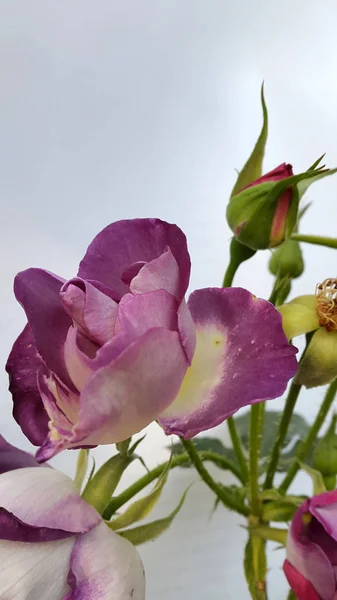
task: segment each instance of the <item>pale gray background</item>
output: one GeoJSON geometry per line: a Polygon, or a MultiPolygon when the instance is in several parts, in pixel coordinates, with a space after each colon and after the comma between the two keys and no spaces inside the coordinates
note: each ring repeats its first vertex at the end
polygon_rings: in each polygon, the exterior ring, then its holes
{"type": "MultiPolygon", "coordinates": [[[[291,162],[297,172],[308,167],[324,151],[328,165],[337,167],[337,35],[337,6],[335,0],[286,0],[280,3],[266,0],[133,0],[2,0],[0,7],[0,96],[1,268],[0,353],[4,364],[12,343],[24,324],[23,313],[12,297],[12,278],[17,271],[32,265],[45,267],[66,277],[75,275],[77,264],[94,234],[109,222],[125,217],[156,216],[178,223],[187,234],[193,265],[191,288],[220,285],[227,260],[230,234],[224,219],[226,200],[235,179],[235,168],[240,168],[254,144],[262,121],[258,90],[264,78],[270,115],[270,138],[265,166],[267,170],[284,161],[291,162]]],[[[211,520],[212,496],[191,471],[173,471],[156,515],[168,515],[190,481],[196,481],[181,512],[170,531],[158,541],[140,548],[147,571],[148,600],[201,600],[248,599],[240,561],[245,533],[237,517],[219,508],[211,520]]],[[[315,203],[303,221],[303,231],[337,235],[337,178],[314,184],[307,197],[315,203]]],[[[308,246],[304,247],[308,270],[295,287],[295,293],[312,293],[317,282],[336,273],[336,254],[331,250],[308,246]]],[[[235,282],[260,295],[269,296],[272,279],[264,270],[269,254],[265,251],[242,268],[235,282]]],[[[10,416],[11,402],[4,373],[2,387],[1,431],[12,442],[29,449],[29,445],[10,416]]],[[[147,463],[154,465],[164,458],[167,441],[159,429],[153,425],[143,446],[147,463]]],[[[280,568],[282,552],[271,552],[270,599],[285,599],[287,587],[280,568]]],[[[311,418],[316,411],[322,390],[315,390],[298,401],[300,409],[311,418]]],[[[55,464],[72,474],[76,455],[68,452],[55,459],[55,464]]],[[[94,452],[100,462],[109,456],[113,448],[105,447],[94,452]]],[[[136,465],[125,476],[125,485],[143,470],[136,465]]],[[[299,482],[301,491],[310,490],[304,475],[299,482]]],[[[226,438],[226,426],[220,426],[217,434],[226,438]]],[[[273,406],[282,407],[282,400],[275,400],[273,406]]]]}

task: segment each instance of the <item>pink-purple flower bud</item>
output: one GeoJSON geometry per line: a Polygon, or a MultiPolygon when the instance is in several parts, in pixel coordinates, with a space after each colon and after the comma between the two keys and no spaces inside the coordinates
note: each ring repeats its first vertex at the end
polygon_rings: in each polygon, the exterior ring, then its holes
{"type": "Polygon", "coordinates": [[[287,556],[284,566],[284,571],[290,585],[299,600],[337,600],[337,584],[336,580],[337,564],[337,491],[335,490],[312,497],[304,502],[295,514],[290,527],[287,543],[287,556]]]}
{"type": "Polygon", "coordinates": [[[296,203],[295,219],[291,219],[291,226],[295,225],[298,200],[298,193],[293,180],[288,187],[279,188],[277,183],[293,176],[292,165],[283,163],[277,167],[254,181],[242,189],[231,198],[227,208],[227,219],[230,227],[239,241],[256,250],[276,246],[283,242],[286,238],[289,227],[289,214],[293,216],[292,205],[293,199],[296,203]]]}

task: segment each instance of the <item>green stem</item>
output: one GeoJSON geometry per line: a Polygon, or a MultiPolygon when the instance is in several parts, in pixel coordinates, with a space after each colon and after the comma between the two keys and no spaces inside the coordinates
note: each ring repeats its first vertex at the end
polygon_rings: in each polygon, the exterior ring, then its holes
{"type": "Polygon", "coordinates": [[[273,480],[275,474],[281,451],[285,438],[293,413],[295,405],[301,389],[301,386],[293,382],[290,387],[282,416],[278,428],[277,434],[268,465],[264,486],[264,489],[268,489],[272,488],[273,480]]]}
{"type": "Polygon", "coordinates": [[[307,235],[296,233],[291,234],[291,239],[301,242],[305,242],[317,245],[320,245],[328,247],[337,249],[337,239],[328,237],[312,235],[307,235]]]}
{"type": "Polygon", "coordinates": [[[276,277],[274,283],[269,299],[268,298],[269,302],[270,302],[275,305],[276,303],[279,291],[279,283],[280,285],[279,279],[280,278],[276,277]]]}
{"type": "Polygon", "coordinates": [[[239,264],[237,264],[231,260],[229,263],[225,273],[222,285],[223,288],[226,288],[231,287],[235,274],[239,266],[239,264]]]}
{"type": "Polygon", "coordinates": [[[228,417],[227,424],[231,440],[236,457],[240,465],[241,472],[242,478],[242,482],[245,483],[248,481],[249,474],[247,464],[246,458],[244,454],[242,445],[241,440],[238,434],[235,421],[233,417],[228,417]]]}
{"type": "Polygon", "coordinates": [[[260,511],[259,490],[259,484],[258,480],[259,476],[259,464],[261,441],[263,423],[264,413],[264,403],[259,403],[251,406],[250,421],[249,450],[249,478],[250,500],[251,511],[253,515],[258,516],[260,511]]]}
{"type": "Polygon", "coordinates": [[[231,287],[235,274],[237,270],[241,263],[247,260],[253,256],[256,251],[251,249],[237,241],[235,237],[233,237],[230,244],[230,261],[225,274],[223,282],[222,287],[231,287]]]}
{"type": "Polygon", "coordinates": [[[232,496],[228,494],[224,488],[217,484],[210,474],[205,468],[192,440],[185,440],[181,437],[181,442],[184,446],[186,451],[200,476],[207,486],[214,492],[217,497],[226,507],[239,513],[245,516],[248,516],[249,512],[248,508],[238,505],[234,500],[232,496]]]}
{"type": "MultiPolygon", "coordinates": [[[[164,462],[152,470],[147,473],[142,477],[117,496],[114,496],[104,511],[103,518],[108,519],[122,506],[151,483],[158,478],[167,466],[167,462],[164,462]]],[[[225,470],[230,470],[243,484],[241,472],[234,463],[226,458],[212,451],[203,451],[199,453],[201,460],[207,461],[211,461],[219,467],[225,470]]],[[[189,455],[185,453],[173,456],[171,460],[170,469],[181,466],[183,466],[191,462],[189,455]]]]}
{"type": "Polygon", "coordinates": [[[280,494],[285,494],[289,486],[292,482],[300,467],[299,461],[303,462],[315,441],[320,429],[324,422],[334,400],[337,390],[337,378],[330,385],[327,390],[321,406],[315,419],[309,430],[305,439],[300,446],[295,459],[293,460],[285,477],[279,488],[280,494]]]}

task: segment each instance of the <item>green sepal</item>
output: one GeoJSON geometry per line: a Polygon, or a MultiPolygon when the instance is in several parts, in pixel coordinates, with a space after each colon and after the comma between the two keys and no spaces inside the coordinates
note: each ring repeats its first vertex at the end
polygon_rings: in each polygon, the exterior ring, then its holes
{"type": "Polygon", "coordinates": [[[118,454],[108,460],[93,476],[88,482],[81,497],[90,504],[101,514],[103,513],[113,494],[125,470],[133,461],[137,457],[118,454]]]}
{"type": "Polygon", "coordinates": [[[89,450],[85,449],[80,449],[78,455],[76,470],[74,481],[77,490],[80,492],[87,472],[89,456],[89,450]]]}
{"type": "Polygon", "coordinates": [[[251,154],[244,166],[238,175],[237,180],[231,193],[231,197],[239,192],[245,187],[260,177],[262,173],[262,166],[268,134],[268,115],[267,108],[264,96],[264,86],[262,83],[261,90],[261,100],[263,115],[263,125],[259,137],[251,154]]]}
{"type": "Polygon", "coordinates": [[[267,525],[258,525],[256,526],[252,526],[248,528],[251,534],[260,537],[266,541],[273,541],[285,546],[288,534],[288,530],[279,528],[270,527],[267,525]]]}
{"type": "MultiPolygon", "coordinates": [[[[129,452],[129,447],[132,439],[131,437],[121,442],[116,443],[116,447],[118,451],[122,456],[126,456],[129,452]]],[[[132,452],[129,453],[132,454],[132,452]]]]}
{"type": "Polygon", "coordinates": [[[274,501],[269,502],[264,505],[262,509],[262,517],[264,521],[284,522],[291,521],[299,505],[282,499],[274,501]]]}
{"type": "Polygon", "coordinates": [[[298,461],[302,470],[303,470],[311,477],[313,485],[313,495],[317,495],[323,493],[327,491],[324,482],[322,474],[308,465],[300,461],[298,461]]]}
{"type": "MultiPolygon", "coordinates": [[[[117,532],[118,534],[127,539],[134,545],[139,545],[157,538],[167,530],[170,526],[183,505],[189,488],[186,489],[179,503],[175,509],[168,517],[154,521],[150,523],[129,529],[125,529],[117,532]]],[[[105,522],[110,528],[111,526],[111,522],[105,522]]]]}
{"type": "Polygon", "coordinates": [[[123,514],[120,515],[110,521],[109,525],[112,529],[117,530],[122,529],[136,522],[145,518],[153,509],[159,499],[167,479],[170,468],[171,461],[169,461],[158,479],[152,491],[148,495],[137,500],[130,505],[123,514]]]}

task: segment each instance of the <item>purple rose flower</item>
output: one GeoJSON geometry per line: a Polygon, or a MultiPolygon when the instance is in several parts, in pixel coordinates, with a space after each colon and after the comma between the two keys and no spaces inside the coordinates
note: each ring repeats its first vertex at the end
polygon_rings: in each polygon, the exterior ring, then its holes
{"type": "Polygon", "coordinates": [[[287,558],[284,564],[284,571],[290,585],[299,600],[337,600],[337,490],[323,493],[305,501],[295,514],[289,531],[287,543],[287,558]]]}
{"type": "Polygon", "coordinates": [[[13,415],[28,438],[41,447],[37,454],[38,460],[46,460],[63,449],[123,441],[157,418],[167,433],[176,433],[188,438],[223,421],[245,405],[280,396],[297,368],[296,349],[288,343],[282,329],[281,316],[270,303],[256,298],[246,290],[213,288],[194,291],[186,305],[184,298],[189,282],[190,262],[185,235],[178,227],[155,219],[137,219],[112,223],[95,237],[81,263],[77,277],[68,281],[41,269],[29,269],[17,275],[14,288],[16,297],[26,312],[28,323],[14,345],[7,364],[14,403],[13,415]]]}
{"type": "Polygon", "coordinates": [[[67,476],[53,469],[30,466],[35,458],[7,444],[2,438],[0,457],[0,597],[9,600],[32,598],[40,600],[101,600],[115,598],[122,600],[145,600],[144,573],[139,555],[131,543],[119,536],[106,525],[94,508],[81,499],[72,482],[67,476]],[[22,468],[18,468],[18,462],[22,462],[22,468]],[[9,471],[3,471],[6,464],[9,471]]]}

